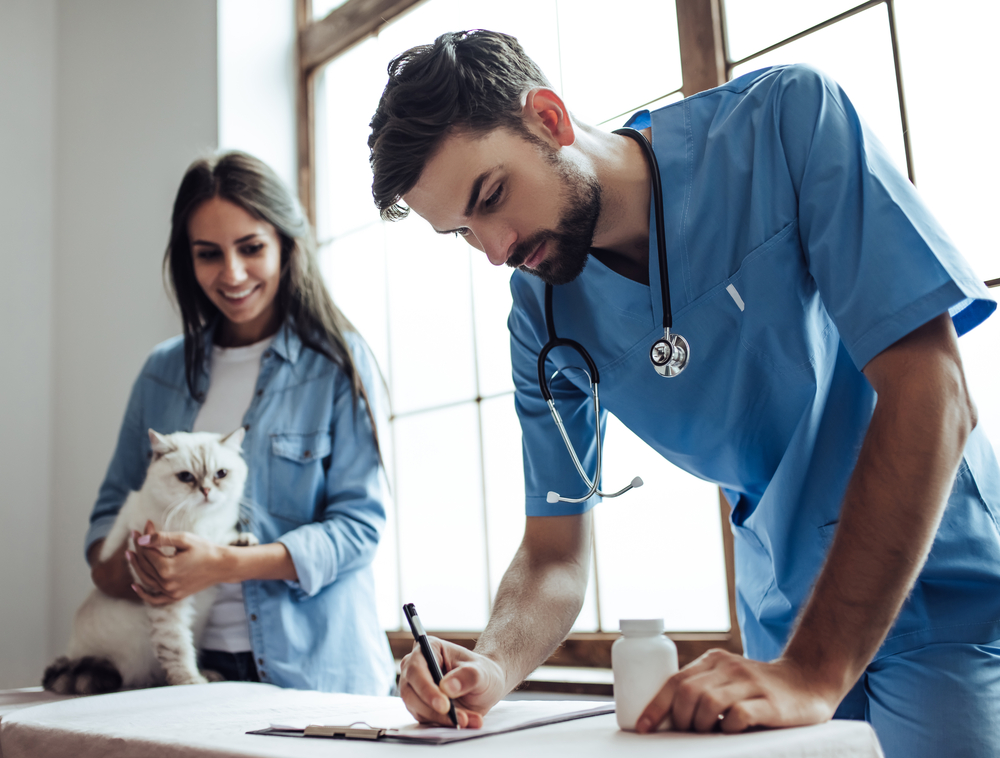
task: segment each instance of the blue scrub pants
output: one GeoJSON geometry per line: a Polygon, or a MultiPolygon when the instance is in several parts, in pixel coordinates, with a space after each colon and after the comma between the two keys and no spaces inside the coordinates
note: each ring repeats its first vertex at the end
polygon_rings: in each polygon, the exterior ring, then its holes
{"type": "Polygon", "coordinates": [[[835,718],[866,720],[874,727],[887,758],[982,758],[1000,756],[1000,639],[986,644],[952,643],[933,644],[880,659],[872,663],[838,709],[835,718]]]}

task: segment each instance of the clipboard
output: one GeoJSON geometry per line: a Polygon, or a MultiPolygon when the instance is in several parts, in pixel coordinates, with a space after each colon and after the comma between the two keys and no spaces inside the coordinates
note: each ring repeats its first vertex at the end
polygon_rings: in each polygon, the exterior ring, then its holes
{"type": "MultiPolygon", "coordinates": [[[[267,728],[247,732],[247,734],[285,737],[363,740],[432,745],[438,745],[480,738],[615,712],[613,702],[587,705],[579,701],[526,701],[501,701],[486,715],[482,729],[459,729],[418,724],[415,720],[393,726],[376,726],[367,721],[358,720],[344,725],[328,724],[289,724],[273,723],[267,728]]],[[[331,721],[337,714],[331,714],[331,721]]]]}

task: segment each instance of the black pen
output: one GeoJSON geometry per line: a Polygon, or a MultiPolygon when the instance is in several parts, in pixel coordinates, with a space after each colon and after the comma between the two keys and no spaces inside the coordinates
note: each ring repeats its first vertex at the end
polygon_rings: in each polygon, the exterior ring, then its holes
{"type": "MultiPolygon", "coordinates": [[[[414,637],[421,649],[435,684],[439,686],[443,676],[428,638],[417,613],[414,604],[408,603],[403,606],[403,610],[414,637]]],[[[449,716],[455,727],[459,728],[454,702],[449,698],[449,716]]]]}

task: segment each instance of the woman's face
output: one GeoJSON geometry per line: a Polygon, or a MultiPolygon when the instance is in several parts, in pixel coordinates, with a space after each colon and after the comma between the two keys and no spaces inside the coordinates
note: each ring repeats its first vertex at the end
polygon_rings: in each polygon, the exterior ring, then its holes
{"type": "Polygon", "coordinates": [[[278,291],[281,269],[281,250],[279,237],[274,225],[253,216],[241,207],[216,196],[199,206],[189,219],[188,229],[195,276],[204,293],[218,308],[225,318],[216,336],[216,343],[225,346],[238,346],[251,344],[272,335],[279,326],[275,298],[278,291]]]}

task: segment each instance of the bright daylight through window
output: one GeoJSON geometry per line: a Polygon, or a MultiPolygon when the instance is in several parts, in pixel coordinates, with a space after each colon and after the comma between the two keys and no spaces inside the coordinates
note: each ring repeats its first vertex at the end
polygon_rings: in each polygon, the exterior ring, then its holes
{"type": "MultiPolygon", "coordinates": [[[[632,111],[652,101],[679,99],[681,76],[673,3],[646,1],[637,10],[649,21],[639,30],[622,17],[616,34],[608,16],[565,11],[579,3],[518,1],[501,4],[429,0],[326,66],[317,85],[317,211],[325,272],[334,296],[372,345],[388,381],[394,412],[390,467],[396,504],[394,525],[378,557],[383,621],[388,629],[400,628],[400,598],[415,602],[436,629],[479,630],[486,624],[491,599],[520,539],[524,521],[520,432],[514,410],[506,319],[510,308],[509,269],[495,267],[462,240],[440,237],[417,217],[393,224],[381,223],[371,199],[366,137],[390,58],[413,45],[429,42],[444,30],[484,27],[515,34],[580,119],[610,129],[621,125],[632,111]],[[625,76],[627,70],[655,71],[648,79],[625,76]],[[599,33],[606,38],[597,57],[591,43],[599,33]]],[[[728,630],[729,615],[717,489],[674,468],[612,418],[606,433],[604,482],[617,488],[639,474],[647,486],[597,507],[595,574],[575,631],[615,630],[622,616],[663,616],[671,630],[728,630]]]]}
{"type": "MultiPolygon", "coordinates": [[[[643,0],[630,5],[628,14],[607,13],[602,0],[509,0],[503,3],[425,0],[325,65],[315,78],[315,199],[324,273],[335,298],[372,346],[386,377],[394,415],[385,449],[396,505],[378,560],[380,617],[388,630],[402,629],[401,601],[414,601],[433,629],[479,631],[487,621],[491,599],[522,535],[524,516],[520,432],[514,410],[506,320],[510,306],[509,269],[491,267],[485,257],[458,239],[440,237],[417,217],[386,225],[371,202],[367,145],[368,124],[384,85],[388,60],[413,45],[428,43],[443,31],[482,27],[516,35],[578,118],[610,130],[622,124],[633,111],[680,99],[681,68],[674,0],[643,0]]],[[[587,599],[574,632],[615,631],[621,617],[663,617],[672,631],[725,631],[730,625],[717,489],[672,467],[611,417],[606,431],[604,483],[615,490],[639,474],[647,486],[596,507],[596,564],[587,599]]],[[[948,112],[937,106],[948,87],[963,87],[918,54],[932,40],[939,60],[985,60],[986,52],[963,48],[960,11],[943,16],[938,4],[896,0],[894,17],[905,86],[911,162],[920,191],[983,279],[1000,276],[985,182],[1000,169],[972,105],[950,97],[948,112]],[[954,140],[956,116],[971,129],[967,140],[954,140]]],[[[888,3],[845,0],[726,0],[724,9],[731,77],[777,63],[808,62],[836,77],[904,173],[907,163],[888,3]],[[769,48],[842,14],[837,22],[775,49],[769,48]]],[[[1000,317],[991,319],[961,341],[969,381],[994,447],[1000,447],[1000,398],[988,379],[1000,370],[995,345],[1000,343],[1000,317]]],[[[313,1],[316,19],[343,3],[313,1]]],[[[1000,11],[976,8],[982,23],[997,23],[1000,11]]]]}

